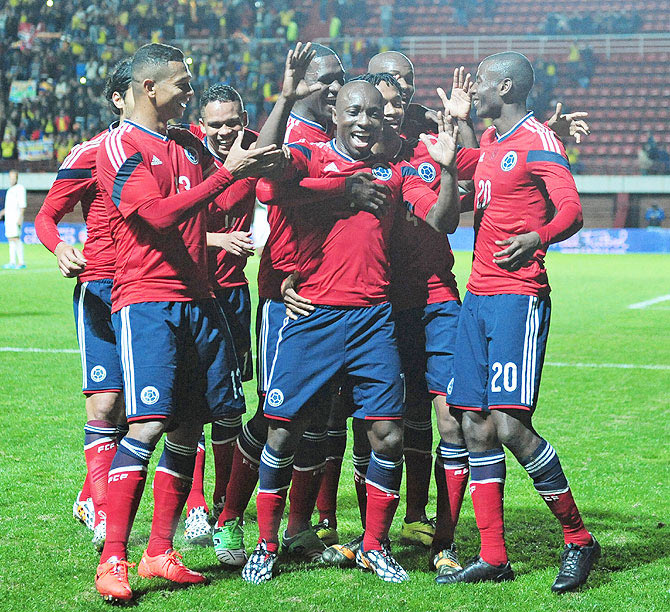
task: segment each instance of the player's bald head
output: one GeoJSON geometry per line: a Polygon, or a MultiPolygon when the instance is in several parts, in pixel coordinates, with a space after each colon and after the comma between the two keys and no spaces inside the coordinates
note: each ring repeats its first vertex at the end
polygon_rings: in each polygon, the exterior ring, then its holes
{"type": "Polygon", "coordinates": [[[384,102],[383,96],[375,86],[368,82],[360,80],[353,80],[345,84],[340,90],[337,96],[336,105],[337,116],[341,116],[346,108],[353,103],[364,103],[367,105],[374,105],[383,108],[384,102]]]}
{"type": "Polygon", "coordinates": [[[133,81],[138,82],[148,79],[157,82],[167,77],[170,73],[169,67],[171,62],[184,63],[184,56],[181,50],[170,45],[155,43],[150,43],[139,48],[136,52],[132,59],[131,66],[131,72],[133,81]]]}
{"type": "Polygon", "coordinates": [[[503,52],[486,57],[480,64],[478,72],[487,73],[488,77],[501,84],[505,81],[510,81],[501,91],[505,103],[525,103],[527,97],[534,84],[534,73],[532,65],[525,55],[515,52],[503,52]]]}
{"type": "Polygon", "coordinates": [[[414,72],[414,68],[410,59],[402,53],[395,51],[386,51],[373,56],[370,60],[368,66],[368,73],[388,72],[392,74],[395,72],[402,72],[409,71],[414,72]]]}
{"type": "Polygon", "coordinates": [[[342,64],[337,54],[330,48],[318,43],[312,43],[311,48],[315,54],[308,67],[306,73],[306,79],[310,82],[317,82],[325,70],[330,72],[339,70],[343,72],[342,64]]]}

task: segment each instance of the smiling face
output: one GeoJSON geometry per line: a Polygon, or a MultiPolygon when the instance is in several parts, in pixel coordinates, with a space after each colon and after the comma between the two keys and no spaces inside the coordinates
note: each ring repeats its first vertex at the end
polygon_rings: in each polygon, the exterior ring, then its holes
{"type": "Polygon", "coordinates": [[[241,104],[236,101],[221,101],[215,100],[207,104],[203,110],[203,116],[199,119],[200,126],[206,134],[209,145],[222,159],[226,158],[238,133],[246,127],[248,121],[247,114],[242,108],[241,104]]]}
{"type": "Polygon", "coordinates": [[[384,100],[384,126],[389,128],[399,135],[404,116],[404,108],[401,94],[394,86],[382,81],[376,87],[382,95],[384,100]]]}
{"type": "Polygon", "coordinates": [[[321,83],[326,86],[323,90],[312,94],[304,99],[304,104],[311,112],[314,118],[324,127],[331,121],[332,112],[335,107],[337,96],[344,82],[344,71],[338,56],[331,54],[313,59],[307,72],[305,80],[310,84],[321,83]]]}
{"type": "Polygon", "coordinates": [[[144,88],[152,92],[160,119],[166,122],[170,119],[180,118],[183,114],[187,105],[194,93],[190,83],[192,76],[185,62],[169,61],[160,79],[149,83],[145,80],[144,88]]]}
{"type": "Polygon", "coordinates": [[[500,81],[499,75],[492,70],[489,63],[485,61],[479,65],[475,82],[471,88],[473,103],[479,117],[495,119],[499,117],[503,102],[499,89],[500,81]]]}
{"type": "Polygon", "coordinates": [[[337,127],[337,144],[342,148],[354,159],[360,159],[366,157],[377,142],[381,135],[384,112],[384,100],[379,90],[369,83],[360,81],[355,81],[346,84],[341,90],[337,97],[336,108],[333,119],[337,127]]]}

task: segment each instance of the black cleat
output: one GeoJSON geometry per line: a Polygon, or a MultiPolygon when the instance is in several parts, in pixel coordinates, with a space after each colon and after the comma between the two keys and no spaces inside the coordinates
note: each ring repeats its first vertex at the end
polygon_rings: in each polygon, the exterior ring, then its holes
{"type": "Polygon", "coordinates": [[[461,570],[451,573],[439,575],[434,579],[437,584],[450,584],[462,582],[467,583],[492,582],[497,582],[510,581],[514,579],[514,573],[509,562],[501,565],[492,565],[486,562],[478,556],[472,560],[461,570]]]}
{"type": "Polygon", "coordinates": [[[579,546],[573,543],[566,545],[561,555],[561,564],[559,572],[551,588],[552,592],[563,593],[575,589],[585,583],[594,564],[599,558],[601,554],[601,548],[595,537],[592,536],[592,544],[588,546],[579,546]]]}

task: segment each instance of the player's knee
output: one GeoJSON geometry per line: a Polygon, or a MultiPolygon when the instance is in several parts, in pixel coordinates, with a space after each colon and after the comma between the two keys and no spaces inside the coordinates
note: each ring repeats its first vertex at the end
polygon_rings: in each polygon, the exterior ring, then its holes
{"type": "Polygon", "coordinates": [[[497,445],[497,440],[495,428],[490,418],[478,413],[468,411],[463,415],[462,422],[462,429],[468,450],[476,452],[487,450],[497,445]]]}
{"type": "Polygon", "coordinates": [[[387,456],[397,456],[402,452],[403,438],[403,433],[402,422],[398,421],[375,421],[370,430],[370,442],[372,449],[375,453],[387,456]]]}
{"type": "Polygon", "coordinates": [[[525,456],[535,448],[539,439],[528,423],[524,413],[513,415],[498,410],[493,416],[496,427],[497,435],[501,443],[506,447],[510,449],[515,456],[525,456]]]}
{"type": "Polygon", "coordinates": [[[86,401],[87,420],[101,420],[116,423],[120,414],[120,410],[121,406],[118,401],[119,394],[110,392],[108,393],[98,393],[87,396],[86,401]]]}
{"type": "Polygon", "coordinates": [[[163,421],[148,421],[144,422],[134,422],[129,425],[129,429],[128,436],[131,438],[147,444],[154,445],[157,443],[165,430],[166,423],[163,421]]]}

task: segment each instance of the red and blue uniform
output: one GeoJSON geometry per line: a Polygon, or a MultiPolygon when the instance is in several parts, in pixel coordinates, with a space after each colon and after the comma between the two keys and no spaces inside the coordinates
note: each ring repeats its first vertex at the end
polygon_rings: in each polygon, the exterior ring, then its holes
{"type": "Polygon", "coordinates": [[[223,167],[203,181],[202,163],[204,152],[200,142],[185,148],[169,138],[128,120],[107,136],[97,155],[98,179],[104,198],[117,257],[112,298],[113,321],[120,350],[125,382],[127,420],[202,418],[203,422],[245,411],[239,371],[229,330],[213,297],[208,272],[206,245],[207,203],[233,181],[230,174],[223,167]]]}
{"type": "Polygon", "coordinates": [[[80,203],[87,230],[87,237],[83,250],[86,266],[83,272],[78,276],[73,295],[73,306],[83,374],[82,389],[85,394],[122,391],[123,380],[111,317],[111,294],[115,265],[115,250],[109,227],[106,208],[97,183],[96,157],[98,149],[113,126],[109,128],[91,139],[74,147],[60,166],[55,180],[35,220],[37,234],[42,243],[53,253],[62,240],[58,231],[57,224],[80,203]]]}
{"type": "Polygon", "coordinates": [[[472,270],[458,325],[453,379],[449,384],[448,403],[454,407],[473,410],[487,410],[497,408],[514,408],[533,411],[536,406],[550,317],[549,286],[544,261],[548,245],[566,238],[578,231],[582,222],[581,205],[563,145],[553,132],[528,114],[506,133],[500,136],[492,126],[482,135],[479,161],[475,173],[475,239],[472,270]],[[493,262],[494,254],[507,248],[494,242],[536,231],[543,243],[526,264],[516,271],[505,270],[493,262]]]}

